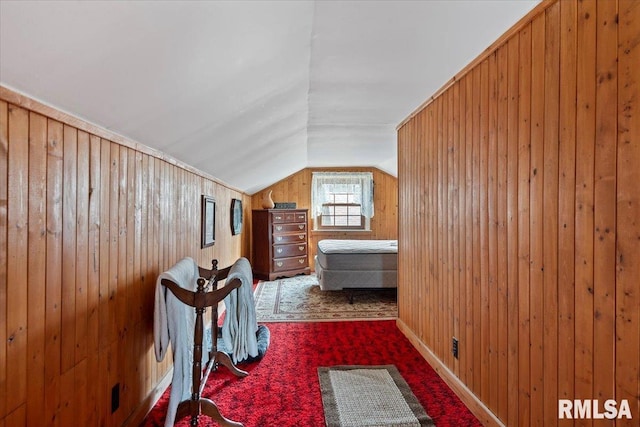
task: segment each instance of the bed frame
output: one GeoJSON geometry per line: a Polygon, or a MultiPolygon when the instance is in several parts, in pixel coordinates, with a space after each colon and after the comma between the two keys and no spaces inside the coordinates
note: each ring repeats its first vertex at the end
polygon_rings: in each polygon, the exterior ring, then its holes
{"type": "Polygon", "coordinates": [[[315,270],[321,290],[345,290],[364,289],[397,288],[397,241],[389,240],[322,240],[317,243],[317,253],[315,259],[315,270]],[[394,248],[392,242],[396,242],[394,248]]]}

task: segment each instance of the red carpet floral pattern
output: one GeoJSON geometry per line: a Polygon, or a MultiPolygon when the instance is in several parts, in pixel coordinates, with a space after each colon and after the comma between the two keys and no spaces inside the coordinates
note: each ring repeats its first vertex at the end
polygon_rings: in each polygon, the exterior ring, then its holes
{"type": "MultiPolygon", "coordinates": [[[[223,368],[211,374],[203,395],[216,402],[222,414],[228,418],[242,423],[247,427],[320,427],[325,425],[317,368],[321,366],[346,365],[374,365],[395,364],[422,405],[438,427],[482,426],[398,329],[394,321],[361,321],[357,322],[270,323],[271,344],[264,358],[258,362],[240,365],[241,369],[249,370],[249,376],[239,380],[223,368]]],[[[167,406],[168,389],[143,422],[144,427],[163,426],[167,406]]],[[[216,426],[214,422],[205,416],[200,419],[200,426],[216,426]]],[[[189,426],[189,419],[185,418],[176,425],[182,427],[189,426]]]]}

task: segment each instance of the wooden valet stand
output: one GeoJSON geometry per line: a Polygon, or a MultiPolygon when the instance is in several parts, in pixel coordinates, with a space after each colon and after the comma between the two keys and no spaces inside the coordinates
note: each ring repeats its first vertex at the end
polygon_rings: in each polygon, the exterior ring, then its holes
{"type": "Polygon", "coordinates": [[[194,331],[194,343],[192,381],[192,394],[190,399],[180,402],[177,408],[175,422],[187,416],[191,417],[190,426],[197,427],[199,415],[207,415],[224,427],[243,427],[242,423],[230,420],[222,415],[213,400],[201,397],[206,382],[211,371],[217,369],[219,365],[225,366],[235,375],[239,377],[246,377],[248,372],[238,369],[227,353],[217,350],[218,326],[218,303],[224,299],[231,291],[240,287],[241,281],[237,278],[230,281],[218,290],[218,281],[226,279],[232,266],[219,270],[217,268],[218,260],[213,260],[211,271],[198,266],[200,277],[197,281],[197,288],[195,292],[184,289],[174,282],[168,279],[162,279],[161,283],[165,286],[183,303],[195,308],[196,312],[194,331]],[[212,307],[211,324],[211,332],[212,346],[204,375],[201,362],[202,354],[204,313],[207,307],[212,307]]]}

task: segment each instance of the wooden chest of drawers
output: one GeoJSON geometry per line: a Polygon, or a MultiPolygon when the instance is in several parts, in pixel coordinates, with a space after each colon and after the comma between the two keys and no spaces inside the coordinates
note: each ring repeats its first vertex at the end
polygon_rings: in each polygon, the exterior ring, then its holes
{"type": "Polygon", "coordinates": [[[252,263],[255,277],[263,279],[272,280],[278,277],[289,277],[300,274],[309,274],[310,270],[308,259],[308,211],[304,209],[265,209],[252,211],[253,258],[252,263]]]}

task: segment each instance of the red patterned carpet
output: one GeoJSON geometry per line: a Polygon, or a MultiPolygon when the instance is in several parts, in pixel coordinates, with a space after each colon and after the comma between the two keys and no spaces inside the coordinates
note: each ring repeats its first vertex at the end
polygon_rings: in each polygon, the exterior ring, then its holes
{"type": "MultiPolygon", "coordinates": [[[[394,321],[362,321],[356,322],[290,323],[266,323],[271,332],[271,344],[264,358],[258,362],[239,366],[251,373],[247,378],[239,379],[228,373],[224,367],[210,375],[204,394],[215,401],[223,415],[248,427],[320,427],[325,425],[317,371],[317,366],[348,365],[372,365],[395,364],[427,412],[438,427],[482,426],[479,422],[434,371],[397,328],[394,321]]],[[[163,425],[169,395],[167,391],[151,411],[142,425],[146,427],[163,425]]],[[[201,417],[200,427],[217,425],[207,417],[201,417]]],[[[189,419],[185,418],[176,425],[185,427],[189,425],[189,419]]]]}

